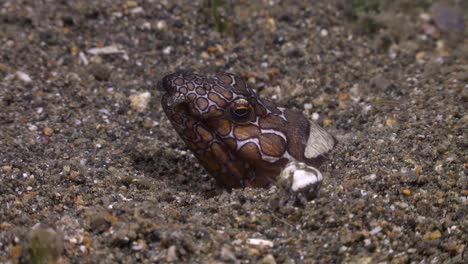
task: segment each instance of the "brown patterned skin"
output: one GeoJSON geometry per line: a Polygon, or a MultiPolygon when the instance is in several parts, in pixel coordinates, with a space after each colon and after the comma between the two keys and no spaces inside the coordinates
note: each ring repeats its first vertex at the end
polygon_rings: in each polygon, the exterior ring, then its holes
{"type": "Polygon", "coordinates": [[[189,72],[178,72],[165,76],[159,84],[159,88],[165,92],[162,98],[162,106],[167,116],[175,129],[196,157],[211,174],[216,178],[217,182],[227,188],[254,187],[269,187],[289,161],[294,160],[316,167],[322,163],[323,159],[322,155],[312,158],[306,158],[305,151],[312,129],[322,129],[312,123],[299,112],[277,107],[271,102],[260,98],[241,78],[229,73],[220,73],[212,77],[200,75],[189,72]]]}

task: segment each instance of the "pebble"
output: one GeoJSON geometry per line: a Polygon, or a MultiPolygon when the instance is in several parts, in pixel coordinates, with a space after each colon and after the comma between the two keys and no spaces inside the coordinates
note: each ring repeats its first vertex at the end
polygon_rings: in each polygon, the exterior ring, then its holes
{"type": "Polygon", "coordinates": [[[159,20],[156,24],[156,28],[159,30],[167,30],[167,25],[166,21],[162,20],[159,20]]]}
{"type": "Polygon", "coordinates": [[[82,253],[86,253],[87,249],[86,246],[82,245],[81,246],[80,244],[79,249],[82,253]]]}
{"type": "Polygon", "coordinates": [[[151,23],[146,21],[145,22],[141,24],[141,29],[147,30],[151,30],[151,23]]]}
{"type": "Polygon", "coordinates": [[[324,37],[328,36],[328,30],[324,29],[321,29],[320,34],[320,36],[324,37]]]}
{"type": "Polygon", "coordinates": [[[442,164],[439,162],[438,161],[434,167],[434,170],[439,173],[442,173],[443,171],[443,164],[442,164]]]}
{"type": "Polygon", "coordinates": [[[143,122],[143,126],[148,129],[150,129],[158,122],[154,122],[151,118],[146,118],[143,122]]]}
{"type": "Polygon", "coordinates": [[[405,189],[402,191],[404,195],[408,196],[411,195],[411,191],[409,189],[405,189]]]}
{"type": "Polygon", "coordinates": [[[210,58],[210,54],[209,56],[208,52],[204,51],[200,53],[200,57],[203,59],[209,59],[210,58]]]}
{"type": "Polygon", "coordinates": [[[331,124],[332,121],[329,119],[324,119],[323,122],[323,126],[325,127],[331,124]]]}
{"type": "Polygon", "coordinates": [[[423,240],[426,241],[431,241],[439,239],[442,235],[440,231],[438,230],[431,232],[424,233],[426,234],[423,236],[423,240]]]}
{"type": "Polygon", "coordinates": [[[350,99],[350,97],[349,93],[339,93],[338,95],[338,99],[341,101],[345,101],[350,99]]]}
{"type": "Polygon", "coordinates": [[[211,53],[215,53],[219,51],[218,50],[217,46],[211,46],[207,48],[207,52],[211,53]]]}
{"type": "Polygon", "coordinates": [[[32,82],[32,78],[26,73],[21,71],[16,71],[16,75],[18,79],[24,82],[28,83],[32,82]]]}
{"type": "Polygon", "coordinates": [[[5,173],[9,174],[12,170],[12,167],[10,166],[3,166],[2,169],[5,173]]]}
{"type": "Polygon", "coordinates": [[[418,175],[420,175],[422,172],[422,167],[421,166],[417,166],[414,168],[414,172],[418,175]]]}
{"type": "Polygon", "coordinates": [[[304,109],[307,110],[309,110],[313,108],[313,105],[310,103],[305,103],[304,105],[304,109]]]}
{"type": "Polygon", "coordinates": [[[253,246],[257,246],[261,248],[268,247],[272,248],[274,245],[273,241],[263,239],[259,239],[251,238],[246,240],[247,244],[253,246]]]}
{"type": "Polygon", "coordinates": [[[164,48],[162,52],[164,53],[162,54],[168,55],[172,52],[173,48],[172,46],[168,46],[164,48]]]}
{"type": "Polygon", "coordinates": [[[429,22],[431,20],[431,16],[427,13],[421,13],[419,16],[420,19],[426,22],[429,22]]]}
{"type": "Polygon", "coordinates": [[[268,18],[267,19],[265,24],[265,28],[272,32],[276,31],[277,27],[275,19],[271,17],[270,17],[268,18]]]}
{"type": "Polygon", "coordinates": [[[364,177],[364,178],[366,181],[370,181],[371,182],[376,180],[377,179],[377,175],[374,173],[372,174],[370,174],[364,177]]]}
{"type": "Polygon", "coordinates": [[[119,48],[115,45],[111,45],[109,46],[102,47],[98,47],[92,48],[87,50],[87,53],[94,55],[102,55],[119,54],[126,53],[125,50],[119,48]]]}
{"type": "Polygon", "coordinates": [[[260,251],[258,249],[254,248],[250,248],[248,251],[250,256],[258,256],[260,255],[260,251]]]}
{"type": "Polygon", "coordinates": [[[94,64],[90,66],[89,71],[94,78],[98,81],[109,81],[109,80],[111,76],[111,69],[107,66],[103,64],[94,64]]]}
{"type": "Polygon", "coordinates": [[[290,42],[286,42],[281,48],[281,51],[282,55],[290,57],[298,57],[302,56],[302,54],[300,50],[297,46],[290,42]]]}
{"type": "Polygon", "coordinates": [[[32,132],[37,131],[38,127],[35,125],[28,125],[28,130],[32,132]]]}
{"type": "Polygon", "coordinates": [[[79,171],[71,171],[68,177],[71,181],[78,184],[82,184],[86,182],[86,178],[83,174],[78,172],[79,171]]]}
{"type": "Polygon", "coordinates": [[[415,57],[417,62],[419,63],[423,63],[425,60],[426,53],[422,51],[420,52],[418,52],[415,57]]]}
{"type": "Polygon", "coordinates": [[[406,209],[410,206],[406,203],[402,202],[395,202],[395,205],[399,207],[401,209],[406,209]]]}
{"type": "Polygon", "coordinates": [[[130,100],[132,109],[138,112],[143,112],[147,109],[151,96],[152,95],[148,92],[140,92],[142,93],[135,94],[130,96],[129,99],[130,100]]]}
{"type": "Polygon", "coordinates": [[[48,127],[44,127],[43,131],[44,135],[48,136],[52,136],[54,132],[52,128],[48,127]]]}
{"type": "Polygon", "coordinates": [[[139,14],[144,12],[144,9],[143,8],[138,6],[139,7],[136,7],[130,10],[130,13],[135,14],[139,14]]]}
{"type": "Polygon", "coordinates": [[[395,127],[398,123],[397,119],[393,118],[387,118],[385,124],[388,127],[395,127]]]}
{"type": "Polygon", "coordinates": [[[173,262],[177,260],[178,258],[176,252],[176,247],[177,246],[173,245],[169,247],[167,253],[166,257],[166,261],[171,262],[173,262]]]}
{"type": "Polygon", "coordinates": [[[377,234],[382,231],[382,227],[380,226],[378,226],[376,227],[370,231],[369,230],[369,234],[373,236],[377,234]]]}
{"type": "Polygon", "coordinates": [[[465,249],[465,245],[463,244],[454,244],[446,246],[446,250],[450,251],[453,254],[459,254],[463,253],[465,249]]]}
{"type": "Polygon", "coordinates": [[[213,63],[217,66],[222,66],[226,63],[223,59],[219,59],[220,60],[217,60],[213,63]]]}
{"type": "Polygon", "coordinates": [[[268,254],[259,262],[262,264],[276,264],[276,261],[273,255],[269,254],[268,254]]]}
{"type": "Polygon", "coordinates": [[[312,120],[317,121],[320,117],[321,116],[317,113],[315,111],[312,115],[312,120]]]}
{"type": "Polygon", "coordinates": [[[232,251],[229,247],[225,245],[221,249],[220,258],[224,261],[235,261],[237,260],[234,253],[232,251]]]}
{"type": "Polygon", "coordinates": [[[145,250],[147,249],[147,245],[145,240],[141,239],[137,240],[139,241],[134,241],[132,244],[132,250],[137,251],[145,250]]]}
{"type": "Polygon", "coordinates": [[[129,0],[131,1],[127,1],[126,4],[126,6],[129,8],[133,8],[138,6],[138,5],[137,1],[129,0]]]}

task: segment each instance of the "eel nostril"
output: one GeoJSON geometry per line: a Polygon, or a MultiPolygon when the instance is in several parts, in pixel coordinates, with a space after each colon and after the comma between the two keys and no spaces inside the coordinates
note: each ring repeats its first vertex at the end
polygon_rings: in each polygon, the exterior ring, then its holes
{"type": "Polygon", "coordinates": [[[161,81],[158,82],[158,89],[164,92],[169,92],[173,91],[174,86],[173,85],[174,74],[167,74],[169,75],[164,76],[161,81]]]}

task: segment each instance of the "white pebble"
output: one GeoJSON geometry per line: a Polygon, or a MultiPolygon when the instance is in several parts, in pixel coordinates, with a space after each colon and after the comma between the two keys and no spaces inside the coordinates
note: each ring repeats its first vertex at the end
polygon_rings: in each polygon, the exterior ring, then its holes
{"type": "Polygon", "coordinates": [[[163,20],[161,20],[157,22],[156,27],[158,30],[163,30],[167,28],[167,23],[163,20]]]}
{"type": "Polygon", "coordinates": [[[328,30],[324,29],[323,28],[320,32],[320,34],[323,38],[324,37],[328,36],[328,30]]]}
{"type": "Polygon", "coordinates": [[[312,120],[317,121],[320,117],[318,113],[314,112],[312,115],[312,120]]]}
{"type": "Polygon", "coordinates": [[[173,46],[168,46],[163,49],[163,54],[168,55],[171,53],[173,48],[171,47],[173,46]]]}
{"type": "Polygon", "coordinates": [[[361,189],[360,192],[362,197],[363,197],[367,196],[367,192],[366,191],[361,189]]]}
{"type": "Polygon", "coordinates": [[[371,245],[371,240],[369,239],[365,239],[364,242],[365,246],[367,246],[371,245]]]}
{"type": "Polygon", "coordinates": [[[32,132],[37,131],[38,127],[35,125],[29,125],[28,128],[28,130],[32,132]]]}
{"type": "Polygon", "coordinates": [[[141,7],[136,7],[130,10],[132,11],[129,11],[133,14],[137,14],[145,12],[143,11],[145,10],[141,7]]]}
{"type": "Polygon", "coordinates": [[[17,78],[22,81],[28,83],[32,81],[32,78],[26,73],[21,71],[17,71],[16,74],[17,78]]]}
{"type": "Polygon", "coordinates": [[[365,176],[365,179],[368,181],[375,181],[377,179],[377,175],[375,174],[372,174],[365,176]]]}
{"type": "Polygon", "coordinates": [[[89,61],[85,54],[85,53],[80,51],[78,55],[80,60],[83,65],[87,66],[89,63],[89,61]]]}
{"type": "Polygon", "coordinates": [[[92,48],[87,50],[88,53],[94,55],[105,55],[112,54],[127,53],[122,49],[121,49],[114,45],[110,45],[112,46],[108,46],[100,48],[92,48]]]}
{"type": "Polygon", "coordinates": [[[252,239],[247,239],[247,244],[253,246],[266,247],[270,247],[271,249],[274,245],[274,243],[272,241],[263,239],[259,239],[251,238],[252,239]]]}
{"type": "Polygon", "coordinates": [[[151,28],[151,23],[149,22],[144,22],[141,26],[142,29],[146,30],[150,30],[151,28]]]}
{"type": "Polygon", "coordinates": [[[431,20],[431,16],[427,13],[421,13],[419,16],[420,19],[426,22],[430,21],[431,20]]]}
{"type": "Polygon", "coordinates": [[[376,227],[369,232],[369,234],[373,236],[377,234],[382,231],[382,227],[380,226],[378,226],[376,227]]]}
{"type": "Polygon", "coordinates": [[[79,248],[82,253],[86,253],[87,249],[86,250],[86,246],[83,245],[82,244],[79,248]]]}

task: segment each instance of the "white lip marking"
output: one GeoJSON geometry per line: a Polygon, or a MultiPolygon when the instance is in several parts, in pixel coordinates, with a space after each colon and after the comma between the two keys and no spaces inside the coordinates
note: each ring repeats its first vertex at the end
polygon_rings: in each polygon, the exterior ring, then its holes
{"type": "Polygon", "coordinates": [[[261,133],[264,134],[271,133],[269,134],[274,134],[280,136],[286,143],[287,141],[286,136],[282,132],[272,129],[261,129],[261,133]]]}
{"type": "Polygon", "coordinates": [[[315,158],[322,154],[326,153],[332,149],[334,145],[334,140],[332,136],[321,127],[313,122],[310,122],[310,131],[304,154],[305,157],[309,159],[311,158],[315,158]]]}
{"type": "Polygon", "coordinates": [[[258,138],[249,138],[245,140],[238,140],[237,143],[236,151],[239,151],[245,144],[250,143],[254,143],[259,150],[259,142],[258,138]]]}

